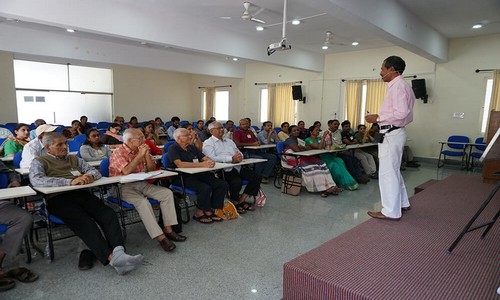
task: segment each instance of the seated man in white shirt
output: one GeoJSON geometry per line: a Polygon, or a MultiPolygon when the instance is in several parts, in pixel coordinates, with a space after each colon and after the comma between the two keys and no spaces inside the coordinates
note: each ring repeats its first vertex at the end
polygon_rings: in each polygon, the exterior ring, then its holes
{"type": "Polygon", "coordinates": [[[48,154],[47,153],[46,150],[42,144],[42,140],[44,133],[48,132],[52,132],[56,130],[58,126],[54,126],[46,124],[42,124],[36,128],[36,134],[37,138],[34,139],[24,146],[22,153],[22,159],[20,163],[20,167],[26,169],[30,168],[32,162],[36,157],[48,154]]]}
{"type": "Polygon", "coordinates": [[[257,135],[257,137],[259,141],[262,145],[266,144],[275,144],[280,141],[280,139],[275,131],[272,126],[272,122],[268,121],[267,121],[263,123],[263,128],[257,135]]]}
{"type": "MultiPolygon", "coordinates": [[[[241,166],[234,166],[236,167],[228,168],[223,170],[223,178],[228,182],[231,200],[235,205],[239,213],[245,213],[245,211],[252,211],[256,209],[246,201],[249,196],[257,196],[260,189],[261,176],[248,168],[241,168],[241,166]],[[242,187],[242,179],[249,180],[242,195],[239,194],[242,187]]],[[[238,149],[233,141],[223,137],[224,129],[220,122],[212,122],[208,127],[212,136],[203,143],[203,153],[212,160],[216,162],[227,163],[237,163],[243,161],[243,155],[238,149]]]]}

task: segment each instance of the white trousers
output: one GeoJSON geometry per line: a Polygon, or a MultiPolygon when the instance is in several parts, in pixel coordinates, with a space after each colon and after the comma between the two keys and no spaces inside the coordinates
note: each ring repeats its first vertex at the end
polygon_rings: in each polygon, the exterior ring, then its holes
{"type": "Polygon", "coordinates": [[[379,168],[379,185],[381,197],[382,209],[381,211],[385,216],[393,218],[401,218],[401,208],[410,206],[407,193],[406,188],[400,169],[403,149],[407,139],[407,133],[405,128],[400,128],[385,134],[384,142],[378,144],[379,168]]]}

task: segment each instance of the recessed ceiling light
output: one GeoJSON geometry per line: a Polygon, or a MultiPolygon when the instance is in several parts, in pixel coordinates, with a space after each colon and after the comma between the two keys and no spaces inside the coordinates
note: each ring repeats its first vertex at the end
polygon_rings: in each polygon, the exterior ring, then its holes
{"type": "Polygon", "coordinates": [[[479,29],[483,27],[483,25],[481,24],[476,24],[471,27],[474,29],[479,29]]]}
{"type": "Polygon", "coordinates": [[[353,44],[351,45],[355,46],[359,45],[359,42],[355,42],[357,41],[351,43],[353,44]]]}
{"type": "Polygon", "coordinates": [[[322,48],[323,50],[327,50],[329,47],[327,45],[323,45],[322,48]]]}
{"type": "Polygon", "coordinates": [[[232,17],[230,16],[222,16],[218,18],[226,20],[232,19],[232,17]]]}
{"type": "Polygon", "coordinates": [[[147,45],[147,42],[141,41],[143,42],[140,42],[141,45],[147,45]]]}
{"type": "Polygon", "coordinates": [[[66,29],[66,31],[70,33],[74,33],[76,31],[72,29],[67,28],[69,29],[66,29]]]}
{"type": "Polygon", "coordinates": [[[264,27],[262,26],[257,26],[256,29],[258,31],[263,31],[264,29],[264,27]]]}
{"type": "Polygon", "coordinates": [[[238,58],[235,57],[231,59],[234,61],[238,61],[238,58]]]}
{"type": "Polygon", "coordinates": [[[295,25],[299,25],[301,22],[302,21],[296,19],[292,21],[292,24],[295,25]]]}

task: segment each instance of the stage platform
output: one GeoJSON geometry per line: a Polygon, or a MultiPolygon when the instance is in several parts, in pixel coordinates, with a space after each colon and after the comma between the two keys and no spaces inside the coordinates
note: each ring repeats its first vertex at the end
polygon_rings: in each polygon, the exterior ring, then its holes
{"type": "MultiPolygon", "coordinates": [[[[401,221],[391,221],[371,219],[314,249],[284,264],[283,285],[283,299],[440,299],[498,299],[496,291],[500,284],[500,223],[495,224],[484,240],[479,239],[484,228],[467,234],[450,255],[447,250],[469,220],[479,208],[495,185],[483,183],[480,176],[455,174],[430,186],[410,199],[412,210],[405,212],[401,221]]],[[[498,193],[478,220],[476,224],[491,220],[500,207],[500,193],[498,193]]]]}

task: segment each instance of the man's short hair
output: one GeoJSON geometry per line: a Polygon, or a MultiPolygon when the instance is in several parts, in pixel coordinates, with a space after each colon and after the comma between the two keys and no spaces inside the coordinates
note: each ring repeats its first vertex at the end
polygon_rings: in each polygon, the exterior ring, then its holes
{"type": "Polygon", "coordinates": [[[175,130],[173,136],[174,134],[174,140],[177,140],[177,138],[183,135],[185,135],[189,133],[187,129],[183,128],[179,128],[175,130]]]}
{"type": "Polygon", "coordinates": [[[120,131],[122,129],[122,125],[118,123],[113,123],[108,126],[108,130],[112,128],[120,127],[120,131]]]}
{"type": "Polygon", "coordinates": [[[234,121],[230,120],[227,120],[226,122],[226,126],[229,122],[230,123],[234,124],[234,121]]]}
{"type": "Polygon", "coordinates": [[[80,118],[80,121],[85,118],[86,119],[88,120],[88,117],[84,115],[83,114],[80,118]]]}
{"type": "Polygon", "coordinates": [[[61,133],[55,132],[45,132],[45,133],[42,138],[42,144],[45,148],[48,144],[49,146],[54,144],[54,140],[57,139],[64,137],[61,133]]]}
{"type": "Polygon", "coordinates": [[[272,122],[270,121],[267,121],[263,122],[263,127],[267,126],[265,125],[267,124],[271,124],[272,126],[272,122]]]}
{"type": "Polygon", "coordinates": [[[35,126],[37,127],[41,125],[46,124],[46,121],[42,119],[38,119],[34,121],[35,126]]]}
{"type": "Polygon", "coordinates": [[[346,120],[342,122],[341,124],[342,128],[343,126],[349,124],[350,125],[351,124],[350,121],[346,120]]]}
{"type": "Polygon", "coordinates": [[[123,136],[123,143],[127,143],[130,139],[134,138],[135,135],[140,135],[136,133],[138,132],[142,134],[143,134],[141,130],[138,128],[129,128],[125,130],[123,136]]]}
{"type": "Polygon", "coordinates": [[[124,120],[125,122],[124,117],[117,115],[114,120],[115,123],[119,123],[117,122],[122,121],[124,122],[124,120]]]}
{"type": "Polygon", "coordinates": [[[176,121],[180,122],[180,118],[176,116],[175,116],[171,118],[171,122],[175,122],[176,121]]]}
{"type": "Polygon", "coordinates": [[[220,122],[216,121],[212,122],[208,125],[208,130],[210,130],[214,128],[216,124],[219,124],[222,128],[222,124],[220,122]]]}
{"type": "Polygon", "coordinates": [[[397,71],[400,75],[403,74],[404,71],[406,66],[405,62],[401,57],[397,56],[390,56],[384,60],[384,64],[385,68],[390,69],[388,68],[393,67],[395,71],[397,71]]]}

